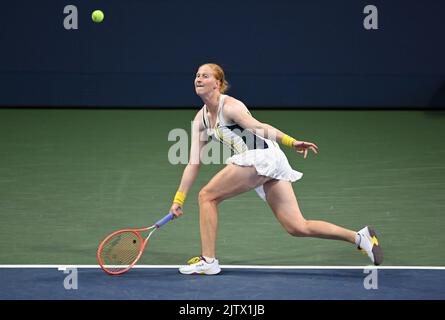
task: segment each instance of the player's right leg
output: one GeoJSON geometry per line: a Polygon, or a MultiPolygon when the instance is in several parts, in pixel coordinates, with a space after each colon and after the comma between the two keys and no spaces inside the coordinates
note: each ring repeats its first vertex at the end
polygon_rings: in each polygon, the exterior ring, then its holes
{"type": "Polygon", "coordinates": [[[209,275],[216,274],[220,272],[218,261],[216,258],[216,243],[218,220],[218,204],[222,201],[255,188],[263,184],[271,178],[259,175],[254,167],[250,166],[240,166],[233,164],[228,164],[225,168],[218,172],[200,192],[199,195],[200,223],[200,231],[202,247],[202,256],[193,258],[188,261],[188,265],[184,266],[179,269],[180,273],[185,274],[205,274],[209,275]]]}

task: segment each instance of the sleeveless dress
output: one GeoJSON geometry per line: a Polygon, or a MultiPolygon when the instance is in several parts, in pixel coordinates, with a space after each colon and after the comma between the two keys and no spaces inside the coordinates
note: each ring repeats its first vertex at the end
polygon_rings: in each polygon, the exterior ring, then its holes
{"type": "MultiPolygon", "coordinates": [[[[277,142],[256,135],[249,130],[245,130],[236,123],[226,121],[223,114],[225,95],[221,94],[220,96],[216,122],[214,128],[210,128],[210,123],[207,114],[207,108],[205,104],[203,107],[203,123],[209,137],[227,146],[233,151],[234,155],[226,160],[226,164],[233,164],[241,166],[253,166],[259,175],[266,176],[274,179],[294,182],[302,178],[302,173],[292,169],[288,161],[286,156],[280,148],[277,142]]],[[[261,185],[255,189],[259,196],[264,200],[266,200],[263,186],[261,185]]]]}

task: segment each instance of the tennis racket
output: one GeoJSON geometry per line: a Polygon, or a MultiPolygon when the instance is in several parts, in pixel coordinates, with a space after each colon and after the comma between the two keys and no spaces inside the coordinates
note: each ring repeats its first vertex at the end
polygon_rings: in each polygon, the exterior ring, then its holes
{"type": "Polygon", "coordinates": [[[101,243],[98,248],[97,255],[100,266],[105,272],[111,275],[117,275],[125,273],[133,267],[138,261],[140,259],[149,239],[154,232],[174,217],[173,213],[170,213],[150,227],[139,229],[125,229],[114,232],[107,236],[101,243]],[[140,232],[149,232],[148,236],[144,240],[140,234],[140,232]]]}

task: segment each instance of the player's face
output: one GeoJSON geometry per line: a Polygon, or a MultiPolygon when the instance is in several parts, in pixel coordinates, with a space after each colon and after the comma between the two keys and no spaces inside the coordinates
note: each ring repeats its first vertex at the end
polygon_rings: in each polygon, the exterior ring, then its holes
{"type": "Polygon", "coordinates": [[[194,80],[195,86],[195,90],[197,94],[197,95],[201,96],[210,93],[215,90],[219,90],[219,81],[214,77],[213,70],[209,67],[205,65],[200,67],[196,74],[195,81],[194,80]]]}

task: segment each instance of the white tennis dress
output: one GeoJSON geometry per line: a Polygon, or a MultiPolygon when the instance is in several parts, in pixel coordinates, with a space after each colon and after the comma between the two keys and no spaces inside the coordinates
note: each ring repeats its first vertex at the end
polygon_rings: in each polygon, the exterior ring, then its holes
{"type": "MultiPolygon", "coordinates": [[[[245,130],[236,123],[226,121],[223,114],[225,95],[221,94],[219,101],[216,123],[214,128],[210,128],[210,123],[207,114],[207,108],[205,104],[203,107],[203,123],[207,131],[207,135],[213,139],[222,143],[231,149],[235,154],[226,160],[226,164],[235,164],[241,166],[253,166],[259,175],[270,177],[274,179],[294,182],[302,178],[303,173],[293,170],[290,166],[286,156],[280,148],[277,142],[256,135],[250,131],[245,130]]],[[[263,186],[259,186],[255,190],[262,199],[266,200],[263,186]]],[[[249,112],[246,107],[246,112],[249,112]]]]}

